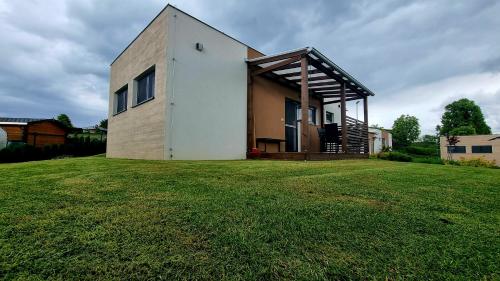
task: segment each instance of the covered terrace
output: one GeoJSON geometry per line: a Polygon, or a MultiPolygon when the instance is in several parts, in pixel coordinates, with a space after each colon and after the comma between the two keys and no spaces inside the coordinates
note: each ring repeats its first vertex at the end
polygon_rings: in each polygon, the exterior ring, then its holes
{"type": "MultiPolygon", "coordinates": [[[[374,93],[325,56],[315,49],[309,47],[273,55],[265,56],[247,60],[248,68],[248,107],[247,146],[249,150],[256,147],[255,126],[255,113],[253,107],[253,80],[258,76],[266,77],[282,85],[300,92],[300,108],[309,108],[311,96],[321,101],[320,124],[324,128],[324,106],[330,104],[340,104],[341,119],[338,128],[340,137],[337,151],[331,151],[325,154],[338,154],[337,158],[347,158],[351,155],[368,156],[368,96],[374,96],[374,93]],[[363,121],[347,116],[347,101],[363,100],[363,121]]],[[[286,152],[279,155],[275,152],[272,158],[299,159],[310,159],[313,154],[318,158],[330,157],[325,155],[324,151],[311,151],[309,138],[311,131],[307,127],[309,122],[303,122],[303,128],[298,136],[300,144],[300,153],[291,154],[286,152]]],[[[308,110],[301,110],[301,120],[308,120],[308,110]]]]}

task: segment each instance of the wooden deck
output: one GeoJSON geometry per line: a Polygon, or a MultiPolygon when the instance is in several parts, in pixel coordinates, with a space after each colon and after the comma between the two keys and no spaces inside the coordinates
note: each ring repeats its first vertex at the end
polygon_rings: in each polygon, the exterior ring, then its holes
{"type": "Polygon", "coordinates": [[[266,153],[264,152],[260,154],[259,160],[260,159],[288,160],[294,160],[298,161],[302,160],[317,161],[339,160],[356,159],[368,159],[370,154],[346,153],[306,153],[296,152],[266,153]]]}

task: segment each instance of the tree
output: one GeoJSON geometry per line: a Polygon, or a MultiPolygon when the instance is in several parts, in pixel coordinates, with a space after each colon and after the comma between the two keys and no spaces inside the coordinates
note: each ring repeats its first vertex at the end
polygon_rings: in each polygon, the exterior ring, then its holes
{"type": "Polygon", "coordinates": [[[59,114],[56,119],[65,125],[65,126],[69,128],[73,128],[72,122],[71,121],[68,115],[64,114],[59,114]]]}
{"type": "Polygon", "coordinates": [[[439,138],[437,136],[433,135],[427,135],[429,134],[422,136],[422,139],[421,139],[423,143],[430,144],[437,144],[439,142],[439,138]]]}
{"type": "Polygon", "coordinates": [[[467,126],[462,126],[452,129],[449,133],[449,135],[457,136],[464,135],[476,135],[476,130],[473,126],[469,125],[467,126]]]}
{"type": "Polygon", "coordinates": [[[446,138],[448,144],[447,151],[448,156],[448,160],[451,161],[453,160],[453,154],[455,150],[455,147],[458,142],[460,142],[459,138],[460,137],[447,135],[446,138]]]}
{"type": "Polygon", "coordinates": [[[491,134],[491,129],[486,123],[482,112],[480,108],[474,101],[464,98],[449,104],[445,107],[445,111],[441,119],[440,134],[444,136],[456,134],[464,134],[468,135],[475,134],[491,134]]]}
{"type": "Polygon", "coordinates": [[[417,118],[413,116],[407,115],[402,115],[395,120],[393,125],[392,132],[393,139],[397,146],[407,146],[414,142],[418,139],[420,132],[420,126],[417,118]]]}
{"type": "Polygon", "coordinates": [[[105,119],[101,120],[98,126],[98,127],[105,128],[107,129],[108,123],[108,119],[105,119]]]}

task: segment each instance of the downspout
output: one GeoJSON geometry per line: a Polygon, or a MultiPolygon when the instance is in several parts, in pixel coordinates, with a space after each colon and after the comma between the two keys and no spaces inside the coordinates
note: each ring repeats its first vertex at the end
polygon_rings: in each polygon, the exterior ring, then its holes
{"type": "MultiPolygon", "coordinates": [[[[173,143],[174,139],[173,137],[174,129],[174,118],[175,96],[175,66],[176,62],[175,55],[175,43],[176,31],[177,23],[176,25],[177,18],[177,14],[175,11],[173,15],[172,32],[172,40],[167,39],[167,48],[171,48],[171,57],[170,59],[167,53],[167,61],[171,60],[171,64],[167,63],[167,68],[171,68],[170,75],[170,79],[166,79],[167,89],[169,88],[169,81],[170,83],[170,95],[168,95],[166,100],[167,104],[168,127],[168,129],[166,132],[168,141],[167,146],[168,152],[167,150],[168,155],[167,158],[171,161],[174,157],[174,147],[173,143]]],[[[171,32],[167,32],[167,38],[171,32]]]]}

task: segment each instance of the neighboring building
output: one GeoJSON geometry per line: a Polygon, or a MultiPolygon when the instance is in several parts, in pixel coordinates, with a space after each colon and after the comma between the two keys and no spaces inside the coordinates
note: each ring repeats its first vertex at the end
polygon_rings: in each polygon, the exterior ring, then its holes
{"type": "Polygon", "coordinates": [[[0,150],[6,147],[7,143],[7,134],[0,126],[0,150]]]}
{"type": "Polygon", "coordinates": [[[458,136],[459,142],[454,146],[450,146],[449,147],[445,136],[440,138],[440,151],[442,159],[447,159],[451,156],[453,160],[459,160],[462,158],[466,159],[483,158],[489,161],[495,161],[500,167],[500,134],[495,134],[493,135],[482,135],[462,136],[458,136]]]}
{"type": "Polygon", "coordinates": [[[369,146],[370,154],[376,154],[382,151],[384,147],[392,148],[392,135],[390,131],[382,128],[379,128],[369,127],[368,131],[369,133],[369,146]]]}
{"type": "Polygon", "coordinates": [[[24,143],[38,147],[42,147],[46,145],[58,144],[62,144],[66,143],[67,135],[70,130],[57,120],[51,119],[16,118],[10,118],[0,117],[0,128],[7,133],[7,144],[16,143],[24,143]]]}
{"type": "Polygon", "coordinates": [[[339,137],[332,138],[344,156],[354,154],[367,158],[368,152],[368,98],[374,94],[358,81],[314,48],[305,48],[267,56],[216,29],[173,7],[168,5],[132,42],[111,64],[110,80],[107,157],[142,159],[244,159],[249,151],[261,150],[264,154],[284,158],[291,157],[309,159],[308,154],[321,153],[325,138],[319,137],[325,124],[337,123],[339,137]],[[346,102],[360,99],[364,101],[364,120],[360,121],[346,115],[346,102]],[[301,119],[309,119],[304,126],[301,119]],[[304,113],[300,108],[309,108],[304,113]]]}

